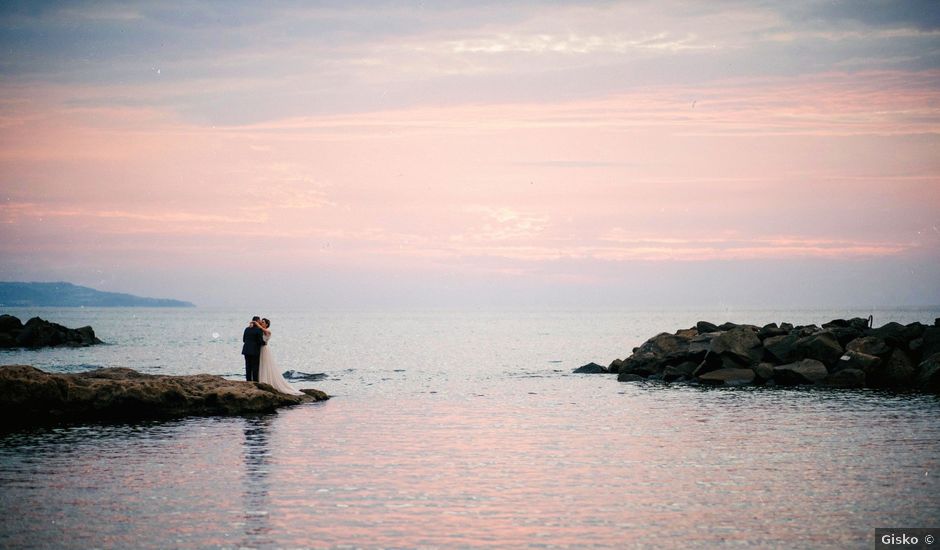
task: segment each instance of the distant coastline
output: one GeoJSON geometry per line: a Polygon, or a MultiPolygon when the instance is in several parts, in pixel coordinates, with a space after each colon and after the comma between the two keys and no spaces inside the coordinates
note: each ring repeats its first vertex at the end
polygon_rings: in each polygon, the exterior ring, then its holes
{"type": "Polygon", "coordinates": [[[190,302],[172,299],[142,297],[123,293],[106,292],[65,282],[42,283],[38,282],[0,282],[0,307],[196,307],[190,302]]]}

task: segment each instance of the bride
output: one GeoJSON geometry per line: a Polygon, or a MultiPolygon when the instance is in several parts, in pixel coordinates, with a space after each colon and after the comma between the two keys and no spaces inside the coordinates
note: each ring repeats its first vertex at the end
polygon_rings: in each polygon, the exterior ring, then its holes
{"type": "MultiPolygon", "coordinates": [[[[281,393],[292,395],[303,395],[303,392],[295,389],[277,372],[275,363],[269,345],[261,346],[259,374],[258,382],[268,384],[281,393]]],[[[255,325],[262,330],[264,334],[264,342],[268,342],[272,334],[269,328],[271,323],[266,317],[255,325]]]]}

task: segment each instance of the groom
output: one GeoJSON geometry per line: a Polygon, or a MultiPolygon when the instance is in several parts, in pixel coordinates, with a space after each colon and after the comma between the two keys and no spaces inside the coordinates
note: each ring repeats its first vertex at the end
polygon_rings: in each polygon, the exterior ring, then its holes
{"type": "Polygon", "coordinates": [[[254,316],[250,325],[244,330],[243,337],[243,344],[242,353],[245,358],[245,371],[246,381],[259,381],[259,370],[261,347],[265,345],[264,338],[264,332],[255,324],[261,320],[259,316],[254,316]]]}

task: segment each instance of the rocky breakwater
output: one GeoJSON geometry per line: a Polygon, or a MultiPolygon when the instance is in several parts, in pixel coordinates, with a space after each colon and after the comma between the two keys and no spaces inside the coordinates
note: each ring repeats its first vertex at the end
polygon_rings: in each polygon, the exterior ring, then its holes
{"type": "Polygon", "coordinates": [[[35,317],[31,318],[24,324],[15,316],[4,314],[0,316],[0,349],[23,348],[35,349],[45,347],[67,346],[72,347],[82,347],[104,343],[96,337],[93,329],[89,326],[73,329],[35,317]]]}
{"type": "Polygon", "coordinates": [[[612,361],[607,371],[618,375],[619,381],[654,380],[719,385],[821,385],[837,387],[913,389],[940,394],[940,318],[931,327],[920,323],[904,325],[892,322],[878,328],[869,327],[869,320],[855,318],[847,320],[834,320],[822,325],[794,326],[788,323],[759,326],[729,323],[717,325],[702,321],[690,328],[654,336],[635,349],[629,357],[612,361]]]}
{"type": "Polygon", "coordinates": [[[271,412],[281,407],[329,399],[328,395],[318,390],[304,389],[304,395],[294,396],[278,393],[269,385],[251,382],[227,380],[219,376],[205,374],[182,376],[148,375],[126,368],[105,368],[76,374],[53,374],[25,365],[0,366],[0,412],[7,426],[91,420],[119,420],[180,417],[184,416],[233,415],[271,412]]]}

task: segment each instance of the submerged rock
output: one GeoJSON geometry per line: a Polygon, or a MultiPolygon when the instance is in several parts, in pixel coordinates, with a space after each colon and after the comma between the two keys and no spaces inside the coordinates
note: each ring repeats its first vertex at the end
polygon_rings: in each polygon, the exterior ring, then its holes
{"type": "Polygon", "coordinates": [[[302,390],[305,395],[294,396],[278,393],[270,385],[224,379],[219,376],[204,374],[184,376],[147,375],[127,368],[106,368],[75,374],[53,374],[25,365],[0,366],[0,415],[19,424],[32,424],[49,422],[105,419],[116,420],[216,415],[232,415],[271,412],[280,407],[328,399],[326,394],[318,390],[302,390]]]}
{"type": "Polygon", "coordinates": [[[327,377],[327,373],[309,373],[293,370],[288,370],[283,372],[283,377],[290,380],[303,381],[313,381],[323,379],[327,377]]]}
{"type": "Polygon", "coordinates": [[[590,374],[607,373],[609,372],[607,368],[592,362],[578,368],[573,371],[575,373],[585,373],[590,374]]]}

